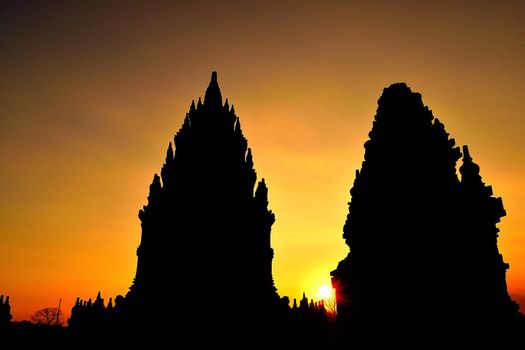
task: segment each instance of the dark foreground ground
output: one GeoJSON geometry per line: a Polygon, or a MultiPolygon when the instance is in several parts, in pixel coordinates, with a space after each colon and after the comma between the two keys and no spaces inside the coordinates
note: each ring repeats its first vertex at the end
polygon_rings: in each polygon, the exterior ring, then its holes
{"type": "Polygon", "coordinates": [[[229,338],[219,336],[178,334],[174,332],[138,329],[116,330],[100,330],[93,329],[76,332],[67,327],[49,326],[39,326],[26,322],[14,322],[0,330],[0,350],[21,349],[134,349],[138,348],[147,349],[280,349],[285,348],[294,349],[492,349],[525,350],[525,331],[519,329],[471,331],[456,335],[445,334],[431,330],[412,332],[388,332],[368,333],[360,331],[354,333],[339,329],[335,322],[322,329],[307,327],[292,327],[276,334],[265,334],[249,335],[245,333],[239,334],[232,332],[233,336],[229,338]]]}

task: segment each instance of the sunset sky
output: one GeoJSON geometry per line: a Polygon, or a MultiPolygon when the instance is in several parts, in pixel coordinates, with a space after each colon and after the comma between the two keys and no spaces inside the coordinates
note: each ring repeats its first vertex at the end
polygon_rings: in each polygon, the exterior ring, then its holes
{"type": "MultiPolygon", "coordinates": [[[[204,95],[212,71],[217,70],[222,93],[235,108],[252,151],[258,178],[264,177],[269,189],[269,206],[277,216],[272,231],[274,281],[280,295],[298,299],[303,291],[312,298],[323,285],[330,285],[330,272],[349,251],[341,237],[355,172],[363,161],[364,148],[382,89],[401,80],[418,92],[460,146],[467,143],[475,162],[480,165],[483,178],[503,200],[508,215],[502,219],[499,249],[510,266],[506,279],[512,295],[525,295],[525,1],[462,1],[425,3],[421,1],[278,1],[54,1],[45,2],[1,1],[0,14],[0,294],[10,295],[14,319],[26,319],[39,308],[58,305],[59,298],[68,314],[76,297],[94,298],[99,290],[105,299],[126,293],[134,277],[141,230],[137,212],[146,203],[150,179],[160,170],[168,144],[180,126],[192,100],[204,95]]],[[[180,281],[178,288],[191,292],[192,286],[180,281]]],[[[230,286],[233,293],[243,293],[242,285],[230,286]]]]}

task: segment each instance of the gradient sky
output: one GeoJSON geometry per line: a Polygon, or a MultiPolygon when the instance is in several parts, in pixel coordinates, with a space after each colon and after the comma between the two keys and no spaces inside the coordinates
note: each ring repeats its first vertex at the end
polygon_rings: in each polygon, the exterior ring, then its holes
{"type": "MultiPolygon", "coordinates": [[[[160,170],[168,143],[179,128],[192,100],[204,95],[212,70],[217,70],[222,93],[234,104],[253,154],[258,177],[264,177],[268,186],[270,206],[277,216],[272,232],[274,278],[279,294],[299,298],[303,291],[313,298],[321,286],[330,283],[329,273],[349,251],[341,236],[355,170],[359,169],[381,91],[392,83],[403,81],[420,94],[459,145],[467,144],[484,180],[503,201],[508,215],[501,220],[499,246],[508,264],[507,282],[511,294],[525,295],[525,125],[523,102],[525,94],[525,1],[465,1],[426,3],[419,1],[278,1],[146,1],[53,1],[45,2],[2,1],[0,8],[0,294],[10,294],[14,319],[27,319],[36,309],[57,305],[60,297],[68,314],[76,297],[94,298],[99,290],[106,299],[126,293],[135,273],[137,247],[141,238],[137,211],[145,204],[152,175],[160,170]]],[[[176,287],[191,292],[192,286],[180,281],[176,287]]],[[[231,293],[243,293],[242,286],[231,286],[231,293]]]]}

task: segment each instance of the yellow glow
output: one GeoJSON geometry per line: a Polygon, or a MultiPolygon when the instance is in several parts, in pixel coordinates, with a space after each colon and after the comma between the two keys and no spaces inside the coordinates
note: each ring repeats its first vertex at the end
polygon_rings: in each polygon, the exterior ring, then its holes
{"type": "Polygon", "coordinates": [[[320,287],[317,294],[317,298],[322,300],[326,300],[331,298],[333,295],[333,290],[331,286],[324,285],[320,287]]]}
{"type": "Polygon", "coordinates": [[[280,295],[299,299],[304,291],[309,298],[316,296],[319,286],[330,285],[330,273],[349,251],[341,236],[356,168],[360,168],[378,100],[384,87],[402,80],[420,94],[459,145],[468,144],[475,162],[480,165],[483,178],[503,200],[507,214],[500,224],[499,249],[510,266],[506,276],[510,293],[525,295],[525,119],[522,114],[525,76],[524,22],[525,2],[480,2],[473,11],[470,2],[402,2],[303,1],[300,5],[286,1],[252,2],[168,2],[153,6],[132,1],[124,11],[121,5],[85,6],[75,2],[17,7],[15,0],[0,22],[2,49],[0,63],[0,294],[10,295],[14,319],[28,319],[31,313],[46,306],[55,306],[62,297],[62,308],[68,315],[76,298],[94,298],[99,290],[105,299],[126,293],[135,273],[137,247],[141,236],[137,211],[145,204],[153,174],[160,171],[168,143],[181,125],[192,100],[204,95],[212,69],[217,71],[222,94],[234,105],[253,153],[258,178],[265,177],[269,190],[269,207],[277,215],[271,237],[274,250],[273,276],[280,295]]]}

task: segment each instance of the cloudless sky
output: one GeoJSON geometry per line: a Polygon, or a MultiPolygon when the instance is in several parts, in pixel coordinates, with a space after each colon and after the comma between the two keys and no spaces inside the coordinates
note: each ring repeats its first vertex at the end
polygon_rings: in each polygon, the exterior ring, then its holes
{"type": "MultiPolygon", "coordinates": [[[[139,209],[145,204],[152,175],[160,170],[168,143],[179,128],[192,100],[204,95],[212,71],[217,70],[222,93],[236,109],[253,154],[258,177],[264,177],[268,186],[270,206],[277,216],[272,231],[274,281],[280,295],[314,297],[321,286],[330,284],[329,274],[349,251],[341,236],[355,171],[360,167],[378,100],[384,87],[402,80],[420,94],[459,145],[467,144],[484,180],[503,201],[508,215],[501,220],[499,246],[508,264],[507,283],[512,295],[525,295],[525,122],[523,103],[525,88],[525,2],[521,1],[280,1],[52,1],[48,2],[2,1],[0,8],[0,294],[9,294],[15,319],[26,319],[37,309],[56,305],[61,297],[68,313],[76,297],[94,298],[99,290],[106,299],[127,292],[136,270],[136,249],[140,240],[139,209]]],[[[193,291],[184,280],[173,288],[193,291]]],[[[232,293],[243,293],[242,285],[230,286],[232,293]]]]}

